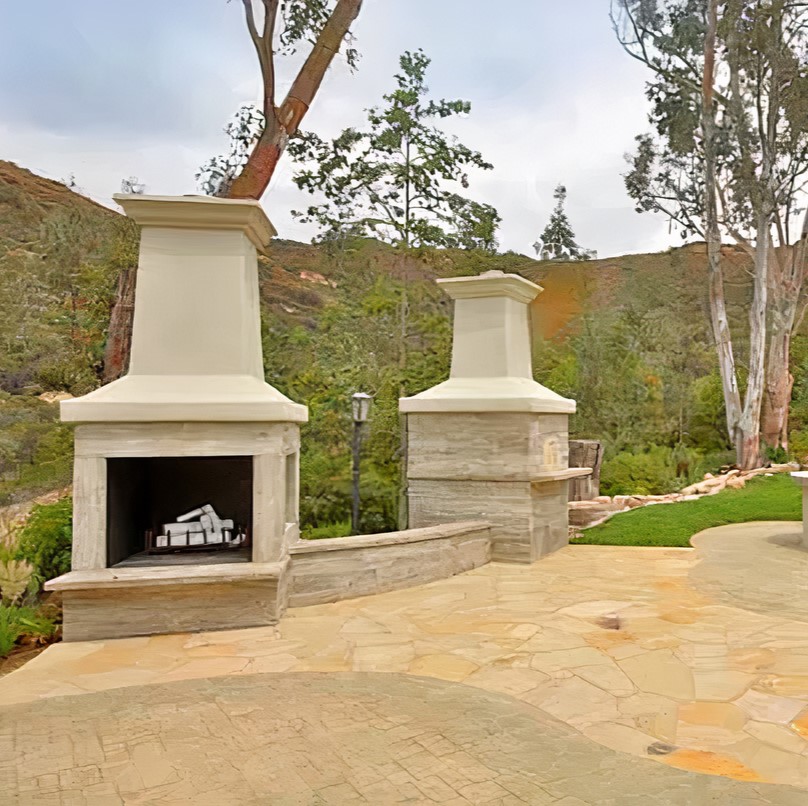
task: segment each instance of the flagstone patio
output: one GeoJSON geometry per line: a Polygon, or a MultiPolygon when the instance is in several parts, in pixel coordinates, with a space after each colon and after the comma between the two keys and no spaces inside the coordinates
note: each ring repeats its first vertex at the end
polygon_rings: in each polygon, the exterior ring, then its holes
{"type": "Polygon", "coordinates": [[[290,611],[277,628],[56,645],[0,681],[0,786],[24,803],[454,803],[671,804],[804,803],[808,785],[808,553],[794,545],[801,525],[776,523],[723,527],[696,536],[696,550],[571,546],[531,566],[493,565],[420,588],[290,611]]]}

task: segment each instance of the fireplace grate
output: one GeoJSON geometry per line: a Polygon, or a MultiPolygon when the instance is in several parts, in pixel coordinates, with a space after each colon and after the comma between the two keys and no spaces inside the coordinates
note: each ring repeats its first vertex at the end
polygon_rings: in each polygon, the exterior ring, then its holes
{"type": "Polygon", "coordinates": [[[196,533],[195,536],[202,535],[202,542],[190,543],[191,533],[184,533],[187,541],[185,545],[168,542],[168,544],[163,546],[157,544],[158,529],[148,529],[145,533],[145,550],[147,554],[160,554],[183,553],[206,551],[218,551],[233,552],[251,548],[252,544],[250,527],[237,526],[235,530],[237,534],[242,534],[245,538],[237,543],[230,543],[221,541],[220,537],[203,529],[201,533],[196,533]]]}

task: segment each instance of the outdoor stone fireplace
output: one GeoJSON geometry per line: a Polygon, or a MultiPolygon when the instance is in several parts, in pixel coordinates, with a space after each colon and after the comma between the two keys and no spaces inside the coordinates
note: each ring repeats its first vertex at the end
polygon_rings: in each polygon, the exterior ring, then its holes
{"type": "Polygon", "coordinates": [[[309,412],[264,382],[256,251],[265,249],[275,232],[257,202],[196,197],[123,196],[115,198],[142,228],[130,365],[127,375],[87,395],[61,403],[62,420],[75,424],[74,502],[72,571],[46,584],[63,595],[65,640],[78,640],[249,627],[276,623],[287,606],[332,601],[420,584],[480,566],[491,559],[529,563],[567,543],[567,480],[590,472],[589,468],[568,469],[567,419],[576,406],[532,379],[528,305],[542,289],[522,278],[497,272],[439,281],[456,302],[451,376],[446,382],[399,403],[408,420],[409,530],[310,542],[299,540],[299,427],[309,412]]]}
{"type": "Polygon", "coordinates": [[[263,380],[256,251],[265,249],[274,233],[258,202],[197,197],[116,196],[116,200],[142,228],[129,374],[87,395],[62,404],[62,420],[75,423],[73,563],[71,572],[47,584],[63,593],[66,640],[190,630],[217,629],[275,623],[285,606],[284,572],[288,561],[288,545],[298,538],[299,423],[307,419],[307,407],[292,402],[263,380]]]}
{"type": "Polygon", "coordinates": [[[455,302],[452,362],[450,379],[417,395],[400,400],[400,410],[408,418],[408,493],[410,529],[469,519],[491,523],[491,558],[498,561],[530,563],[568,543],[568,480],[592,473],[590,468],[568,468],[568,418],[577,405],[534,381],[532,371],[529,305],[543,289],[519,276],[492,271],[476,276],[441,279],[437,281],[455,302]]]}

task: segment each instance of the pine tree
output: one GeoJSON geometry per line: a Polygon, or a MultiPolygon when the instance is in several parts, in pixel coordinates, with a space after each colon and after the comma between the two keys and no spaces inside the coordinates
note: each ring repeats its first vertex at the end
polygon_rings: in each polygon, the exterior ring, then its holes
{"type": "Polygon", "coordinates": [[[559,184],[554,191],[556,205],[548,223],[538,241],[533,245],[538,256],[543,260],[589,260],[597,255],[593,251],[584,249],[576,243],[575,236],[564,208],[567,195],[567,191],[564,185],[559,184]]]}
{"type": "Polygon", "coordinates": [[[446,133],[437,125],[442,119],[471,112],[468,100],[430,100],[425,77],[430,60],[423,51],[405,52],[400,59],[400,71],[395,77],[397,87],[383,98],[387,105],[367,110],[368,126],[363,129],[349,128],[329,143],[312,133],[301,134],[289,143],[289,154],[302,166],[292,179],[299,188],[315,195],[319,203],[292,215],[306,223],[317,223],[325,239],[342,235],[372,236],[406,250],[424,247],[449,247],[497,251],[496,230],[501,219],[495,208],[460,195],[469,185],[469,171],[494,168],[480,154],[446,133]]]}

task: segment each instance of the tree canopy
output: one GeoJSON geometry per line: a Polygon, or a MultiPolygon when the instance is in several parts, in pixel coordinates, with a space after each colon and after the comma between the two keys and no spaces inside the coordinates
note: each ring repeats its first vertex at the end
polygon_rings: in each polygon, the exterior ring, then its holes
{"type": "Polygon", "coordinates": [[[652,70],[646,89],[653,132],[640,134],[625,180],[639,212],[661,211],[680,227],[683,237],[695,235],[706,240],[710,270],[710,311],[724,393],[728,427],[742,467],[759,463],[761,409],[767,441],[774,446],[787,443],[787,414],[792,382],[788,367],[789,345],[805,274],[805,226],[798,223],[808,181],[808,4],[792,0],[612,0],[612,20],[624,50],[652,70]],[[754,260],[753,293],[748,309],[749,331],[745,389],[742,400],[737,363],[739,354],[728,325],[720,245],[727,236],[754,260]]]}
{"type": "Polygon", "coordinates": [[[469,199],[461,193],[470,186],[472,169],[489,170],[493,167],[477,152],[441,130],[438,123],[449,117],[469,114],[472,105],[466,100],[429,100],[425,77],[430,60],[421,50],[402,54],[399,71],[395,76],[396,87],[383,98],[385,105],[368,110],[366,128],[348,128],[330,142],[310,132],[291,140],[288,150],[301,167],[293,179],[298,187],[324,199],[295,214],[301,221],[318,223],[323,238],[350,235],[370,235],[401,247],[448,246],[492,250],[496,248],[496,230],[501,218],[492,206],[469,199]]]}

